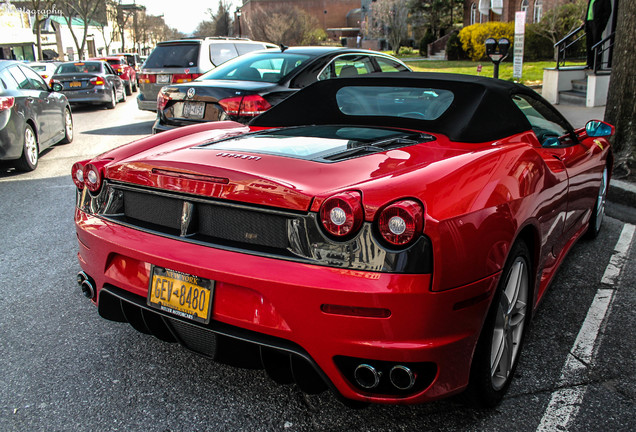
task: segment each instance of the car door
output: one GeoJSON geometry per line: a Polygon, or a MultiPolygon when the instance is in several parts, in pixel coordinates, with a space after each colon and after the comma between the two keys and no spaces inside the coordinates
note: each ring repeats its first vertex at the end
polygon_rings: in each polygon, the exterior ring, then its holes
{"type": "Polygon", "coordinates": [[[373,63],[369,56],[365,54],[349,54],[336,57],[330,61],[318,76],[318,80],[322,80],[340,77],[354,77],[374,72],[375,70],[373,63]]]}
{"type": "Polygon", "coordinates": [[[603,169],[603,163],[598,154],[603,150],[595,145],[592,138],[586,138],[581,142],[574,133],[571,125],[550,106],[538,99],[525,95],[516,95],[513,99],[526,115],[541,146],[539,152],[543,155],[544,160],[555,159],[561,163],[567,174],[567,208],[564,226],[565,238],[570,238],[572,232],[578,230],[582,225],[585,214],[593,207],[596,197],[596,192],[600,185],[600,174],[603,169]]]}
{"type": "Polygon", "coordinates": [[[109,83],[109,87],[115,90],[116,98],[119,98],[118,94],[122,85],[121,79],[119,77],[109,64],[104,62],[103,65],[104,76],[109,83]]]}
{"type": "Polygon", "coordinates": [[[52,138],[52,129],[50,121],[47,117],[50,113],[47,104],[49,102],[44,94],[43,89],[36,87],[26,75],[23,68],[16,64],[7,68],[12,77],[15,79],[23,95],[25,111],[24,113],[25,119],[29,119],[33,120],[36,126],[36,132],[40,149],[41,150],[46,147],[52,138]]]}
{"type": "Polygon", "coordinates": [[[41,76],[31,69],[20,65],[20,69],[30,81],[32,89],[38,93],[38,97],[42,104],[41,125],[43,137],[40,141],[40,148],[42,149],[50,145],[54,144],[63,132],[65,127],[64,112],[66,105],[64,96],[56,92],[52,92],[41,76]]]}

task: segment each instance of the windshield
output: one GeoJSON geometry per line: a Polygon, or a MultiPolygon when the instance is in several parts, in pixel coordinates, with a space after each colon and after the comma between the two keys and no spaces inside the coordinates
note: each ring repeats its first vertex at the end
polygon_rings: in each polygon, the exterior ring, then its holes
{"type": "Polygon", "coordinates": [[[309,55],[289,54],[285,53],[259,52],[261,53],[248,54],[229,61],[198,78],[197,81],[206,80],[229,80],[250,81],[267,82],[274,83],[279,82],[293,71],[310,59],[309,55]]]}
{"type": "Polygon", "coordinates": [[[55,72],[56,74],[71,73],[102,73],[102,62],[77,62],[75,63],[67,63],[59,65],[55,72]]]}
{"type": "Polygon", "coordinates": [[[176,44],[157,45],[148,58],[145,64],[144,68],[166,68],[170,67],[183,68],[198,66],[198,57],[200,44],[192,43],[180,43],[176,44]]]}

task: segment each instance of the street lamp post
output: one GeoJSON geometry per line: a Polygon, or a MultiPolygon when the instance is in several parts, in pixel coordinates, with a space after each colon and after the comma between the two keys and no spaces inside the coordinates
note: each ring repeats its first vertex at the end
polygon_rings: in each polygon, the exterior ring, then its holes
{"type": "Polygon", "coordinates": [[[241,18],[242,12],[238,6],[235,12],[237,18],[238,26],[238,35],[240,39],[242,35],[241,24],[241,18]]]}

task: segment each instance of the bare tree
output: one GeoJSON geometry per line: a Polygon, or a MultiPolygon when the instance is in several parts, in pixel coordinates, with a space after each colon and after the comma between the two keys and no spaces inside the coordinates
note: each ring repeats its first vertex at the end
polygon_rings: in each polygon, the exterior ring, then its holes
{"type": "Polygon", "coordinates": [[[374,21],[371,31],[373,36],[378,36],[387,38],[392,48],[397,55],[399,52],[401,42],[406,39],[408,28],[407,22],[408,16],[408,10],[404,5],[402,0],[379,0],[372,6],[374,21]]]}
{"type": "Polygon", "coordinates": [[[60,6],[67,24],[71,33],[78,51],[78,57],[83,60],[84,56],[84,51],[87,39],[88,32],[88,28],[96,17],[97,17],[100,6],[104,6],[103,0],[60,0],[60,6]],[[82,23],[83,29],[83,33],[81,37],[81,43],[73,27],[74,18],[78,18],[82,23]]]}
{"type": "MultiPolygon", "coordinates": [[[[573,3],[563,4],[554,8],[549,10],[542,18],[539,24],[528,26],[529,30],[550,41],[553,46],[565,36],[582,25],[584,13],[587,2],[586,0],[577,0],[573,3]]],[[[555,47],[553,57],[555,61],[557,60],[558,48],[555,47]]]]}
{"type": "Polygon", "coordinates": [[[612,69],[605,113],[605,120],[617,127],[613,142],[617,157],[615,165],[617,176],[636,178],[636,105],[633,98],[636,93],[636,76],[633,69],[636,62],[636,21],[636,10],[631,2],[623,1],[618,4],[618,17],[612,63],[612,69]]]}
{"type": "Polygon", "coordinates": [[[461,20],[464,0],[411,0],[409,3],[409,10],[416,17],[421,17],[417,21],[427,29],[429,29],[435,38],[441,37],[443,31],[452,27],[456,20],[461,20]]]}
{"type": "Polygon", "coordinates": [[[31,0],[26,3],[32,12],[33,10],[34,20],[34,25],[36,33],[37,55],[38,60],[42,60],[43,58],[41,38],[41,26],[46,20],[48,16],[48,12],[53,8],[55,0],[31,0]]]}
{"type": "Polygon", "coordinates": [[[106,50],[106,54],[109,54],[111,45],[115,38],[116,33],[116,29],[109,24],[116,23],[117,17],[117,3],[113,0],[105,0],[104,7],[99,8],[96,19],[98,27],[103,38],[106,50]]]}
{"type": "Polygon", "coordinates": [[[288,45],[307,45],[314,44],[323,37],[324,33],[316,30],[320,28],[318,21],[313,17],[298,8],[279,7],[265,10],[260,8],[253,11],[251,16],[243,18],[248,31],[254,39],[288,45]]]}

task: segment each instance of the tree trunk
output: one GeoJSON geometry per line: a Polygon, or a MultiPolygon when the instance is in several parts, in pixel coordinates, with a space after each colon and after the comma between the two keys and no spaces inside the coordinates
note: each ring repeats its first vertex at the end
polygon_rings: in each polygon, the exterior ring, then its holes
{"type": "Polygon", "coordinates": [[[636,105],[633,98],[636,93],[636,72],[634,68],[636,61],[636,10],[630,0],[620,0],[618,7],[618,18],[614,49],[612,60],[612,69],[605,113],[605,120],[616,127],[616,133],[613,140],[613,144],[616,155],[616,175],[625,177],[636,174],[636,105]]]}

